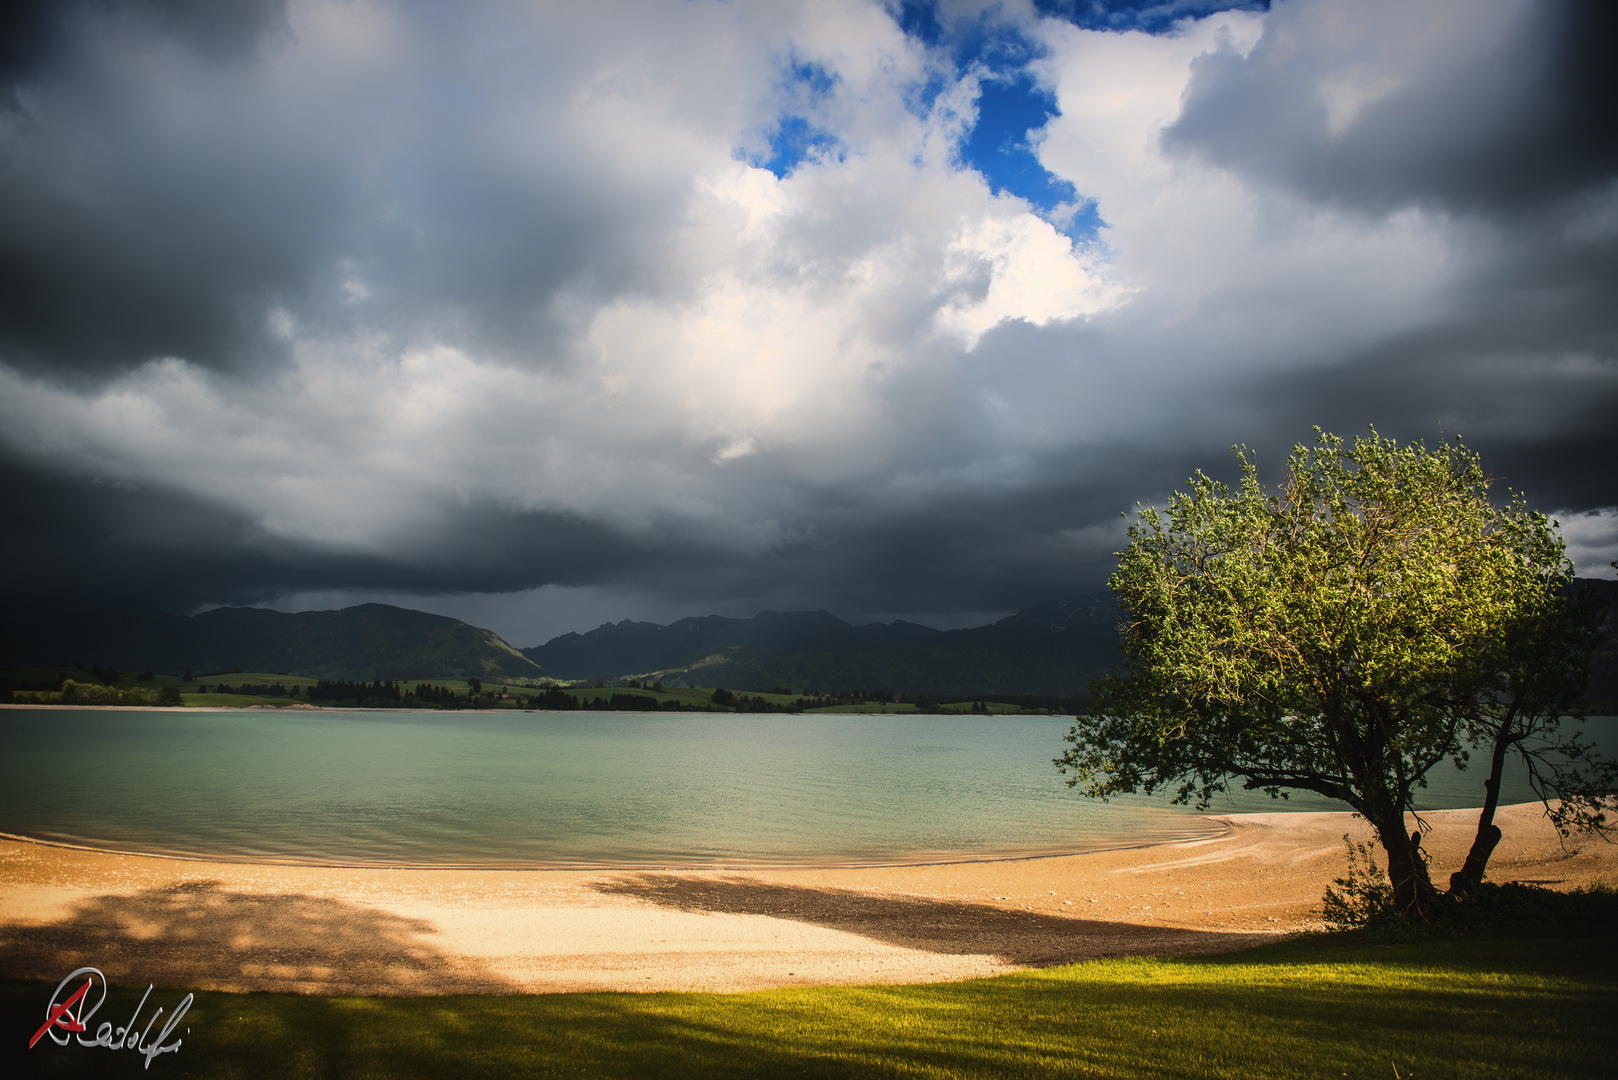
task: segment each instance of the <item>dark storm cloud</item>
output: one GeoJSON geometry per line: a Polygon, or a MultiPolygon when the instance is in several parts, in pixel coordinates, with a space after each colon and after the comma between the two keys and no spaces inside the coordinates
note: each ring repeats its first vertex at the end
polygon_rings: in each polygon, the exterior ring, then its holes
{"type": "MultiPolygon", "coordinates": [[[[286,571],[273,556],[252,544],[257,529],[249,516],[186,494],[153,486],[102,483],[6,458],[0,458],[0,487],[8,505],[27,509],[10,515],[0,537],[0,594],[14,614],[52,607],[85,608],[143,601],[181,610],[206,601],[233,598],[262,599],[286,571]]],[[[349,567],[328,570],[344,577],[349,567]]]]}
{"type": "Polygon", "coordinates": [[[485,503],[448,510],[406,548],[371,556],[323,551],[268,535],[251,514],[158,485],[99,482],[0,457],[0,492],[8,506],[28,509],[11,517],[0,538],[0,597],[24,610],[61,606],[84,608],[139,602],[180,611],[207,603],[261,603],[292,590],[399,589],[425,594],[521,590],[548,584],[572,585],[637,579],[652,562],[660,573],[698,572],[721,565],[720,555],[672,535],[632,536],[574,515],[512,512],[485,503]]]}
{"type": "Polygon", "coordinates": [[[109,20],[134,28],[160,30],[199,54],[220,61],[236,60],[255,50],[266,37],[286,33],[286,0],[232,0],[228,4],[204,0],[11,0],[0,8],[0,78],[9,88],[19,79],[35,75],[54,61],[76,26],[86,20],[109,20]]]}
{"type": "Polygon", "coordinates": [[[1300,373],[1249,388],[1271,418],[1296,417],[1345,435],[1362,433],[1368,421],[1386,435],[1434,444],[1444,437],[1460,435],[1482,458],[1502,486],[1525,493],[1537,508],[1586,510],[1618,504],[1618,433],[1611,420],[1618,412],[1618,362],[1572,358],[1559,362],[1521,351],[1507,333],[1491,341],[1484,326],[1425,333],[1385,343],[1369,354],[1349,357],[1327,369],[1300,373]]]}
{"type": "MultiPolygon", "coordinates": [[[[1102,584],[1121,538],[1120,512],[1163,499],[1196,469],[1234,479],[1233,442],[1251,446],[1269,477],[1315,424],[1352,436],[1371,424],[1404,440],[1460,431],[1499,475],[1547,509],[1593,512],[1614,505],[1618,253],[1607,10],[1596,5],[1294,1],[1201,19],[1219,3],[1048,6],[943,4],[915,34],[916,5],[690,5],[114,4],[88,1],[15,13],[0,63],[14,90],[0,116],[0,475],[21,514],[0,532],[5,594],[193,606],[261,601],[571,595],[603,617],[824,606],[850,617],[998,612],[1102,584]],[[965,25],[1024,44],[1002,74],[1041,103],[1016,132],[1020,154],[1095,203],[1097,229],[1073,246],[1021,196],[970,167],[962,152],[994,105],[947,35],[965,25]],[[786,164],[768,156],[784,115],[833,141],[786,164]]],[[[1584,515],[1588,551],[1601,551],[1611,515],[1584,515]]]]}
{"type": "MultiPolygon", "coordinates": [[[[582,304],[648,282],[635,239],[642,229],[680,213],[690,180],[676,176],[628,184],[595,160],[563,117],[548,116],[544,75],[498,104],[478,82],[475,52],[484,47],[460,20],[411,28],[422,35],[403,56],[359,73],[319,70],[299,84],[287,58],[297,49],[281,4],[86,3],[32,9],[15,16],[24,41],[12,69],[25,82],[8,117],[0,173],[0,352],[14,365],[62,374],[117,372],[165,355],[217,369],[246,372],[284,361],[286,334],[265,316],[276,309],[294,312],[303,330],[386,329],[396,343],[429,340],[496,351],[511,362],[545,361],[566,350],[554,303],[564,287],[582,304]],[[532,160],[512,138],[570,145],[532,160]]],[[[535,58],[542,73],[558,58],[535,58]]]]}
{"type": "Polygon", "coordinates": [[[85,1],[20,5],[9,10],[26,42],[9,68],[13,88],[0,164],[0,349],[11,363],[38,369],[78,373],[127,368],[156,356],[183,355],[210,364],[244,366],[270,353],[258,301],[298,282],[305,249],[333,223],[321,177],[263,145],[252,151],[241,131],[194,132],[215,144],[184,146],[184,132],[157,130],[126,83],[135,73],[108,71],[110,57],[174,49],[169,61],[176,70],[193,63],[201,73],[193,91],[201,101],[217,90],[207,78],[229,81],[230,66],[285,30],[282,3],[214,4],[181,0],[120,3],[85,1]]]}
{"type": "Polygon", "coordinates": [[[4,86],[6,106],[16,107],[12,92],[17,79],[29,76],[45,58],[54,38],[53,13],[59,8],[45,0],[19,2],[0,6],[0,86],[4,86]]]}
{"type": "Polygon", "coordinates": [[[1389,31],[1447,35],[1456,46],[1450,54],[1373,55],[1362,39],[1342,49],[1320,5],[1279,5],[1257,47],[1246,57],[1228,46],[1197,61],[1181,118],[1163,134],[1167,147],[1321,198],[1380,212],[1424,203],[1465,212],[1514,213],[1609,181],[1618,167],[1618,64],[1618,7],[1603,0],[1539,0],[1518,21],[1511,12],[1475,10],[1466,3],[1450,5],[1443,22],[1422,20],[1436,5],[1393,5],[1384,11],[1389,31]]]}

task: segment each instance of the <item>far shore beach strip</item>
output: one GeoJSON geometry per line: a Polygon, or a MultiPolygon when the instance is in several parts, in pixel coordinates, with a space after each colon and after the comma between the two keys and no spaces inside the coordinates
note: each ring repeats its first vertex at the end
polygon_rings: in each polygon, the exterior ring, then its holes
{"type": "MultiPolygon", "coordinates": [[[[888,984],[951,981],[1104,957],[1184,955],[1225,951],[1318,927],[1323,890],[1346,870],[1345,835],[1370,841],[1366,823],[1350,814],[1297,812],[1221,816],[1222,834],[1193,842],[1031,859],[874,868],[555,870],[362,869],[192,861],[0,840],[0,977],[55,981],[81,965],[97,966],[116,984],[385,996],[603,991],[738,991],[785,986],[888,984]]],[[[1562,889],[1618,882],[1618,846],[1591,837],[1561,842],[1537,803],[1502,808],[1498,818],[1505,837],[1490,864],[1490,880],[1531,882],[1562,889]]],[[[1476,827],[1476,809],[1423,813],[1435,881],[1459,865],[1476,827]]]]}

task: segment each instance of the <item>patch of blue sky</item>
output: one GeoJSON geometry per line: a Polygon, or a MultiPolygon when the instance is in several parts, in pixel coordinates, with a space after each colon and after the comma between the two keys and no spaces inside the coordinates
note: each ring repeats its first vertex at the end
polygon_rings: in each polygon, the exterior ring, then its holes
{"type": "Polygon", "coordinates": [[[1085,29],[1124,31],[1134,30],[1156,35],[1171,31],[1180,20],[1200,17],[1226,10],[1269,11],[1271,0],[1034,0],[1035,7],[1043,15],[1067,20],[1085,29]]]}
{"type": "MultiPolygon", "coordinates": [[[[1198,18],[1224,10],[1269,11],[1271,0],[1034,0],[1034,6],[1042,15],[1066,20],[1086,29],[1123,31],[1135,30],[1156,35],[1172,31],[1176,23],[1188,18],[1198,18]]],[[[938,46],[951,36],[960,37],[964,28],[970,36],[972,27],[958,25],[947,27],[941,18],[937,0],[903,0],[890,9],[902,30],[908,35],[930,46],[938,46]]],[[[979,23],[985,22],[989,14],[980,12],[979,23]]],[[[963,69],[976,57],[970,57],[961,65],[963,69]]]]}
{"type": "Polygon", "coordinates": [[[783,82],[783,89],[806,91],[811,103],[818,103],[830,95],[841,77],[815,62],[795,60],[788,65],[786,72],[787,77],[783,82]]]}
{"type": "Polygon", "coordinates": [[[1058,113],[1053,96],[1038,86],[1025,71],[1009,76],[984,76],[980,81],[977,122],[960,146],[960,161],[980,173],[995,194],[1007,193],[1026,200],[1039,214],[1075,241],[1091,241],[1102,224],[1093,201],[1082,198],[1072,183],[1048,171],[1038,159],[1030,137],[1058,113]]]}
{"type": "MultiPolygon", "coordinates": [[[[1034,210],[1075,241],[1092,241],[1102,224],[1093,201],[1083,198],[1070,182],[1046,170],[1039,160],[1031,139],[1058,111],[1054,97],[1035,83],[1026,66],[1038,56],[1038,48],[991,8],[944,22],[935,3],[906,0],[893,13],[906,33],[949,57],[957,79],[976,72],[979,81],[978,118],[958,148],[959,161],[983,176],[995,194],[1007,193],[1025,200],[1034,210]]],[[[947,82],[934,78],[916,90],[913,108],[923,115],[947,82]]]]}
{"type": "Polygon", "coordinates": [[[784,179],[806,160],[820,160],[841,152],[842,143],[835,135],[814,123],[807,115],[833,93],[841,77],[817,63],[794,58],[784,66],[779,88],[788,99],[795,99],[796,109],[782,110],[769,131],[767,155],[737,153],[751,165],[768,169],[779,179],[784,179]]]}
{"type": "Polygon", "coordinates": [[[769,154],[763,157],[753,156],[747,158],[749,164],[767,169],[779,179],[784,179],[806,160],[821,160],[839,150],[841,143],[834,135],[817,127],[804,117],[790,114],[783,114],[778,117],[769,137],[769,154]]]}
{"type": "Polygon", "coordinates": [[[965,72],[975,67],[998,74],[1017,72],[1038,54],[1036,46],[1023,37],[1016,27],[990,18],[998,12],[983,11],[976,20],[960,20],[951,27],[951,39],[947,45],[957,72],[965,72]]]}
{"type": "Polygon", "coordinates": [[[901,0],[894,12],[895,19],[905,34],[928,45],[937,45],[943,37],[944,31],[940,19],[936,0],[901,0]]]}
{"type": "Polygon", "coordinates": [[[905,93],[905,107],[915,116],[922,119],[928,118],[940,93],[952,84],[952,80],[946,78],[941,74],[933,72],[923,81],[912,85],[905,93]]]}
{"type": "Polygon", "coordinates": [[[908,94],[907,104],[918,117],[926,117],[940,93],[956,79],[975,69],[1001,75],[1017,73],[1035,56],[1037,51],[1012,25],[998,20],[998,10],[991,8],[979,11],[973,16],[958,16],[946,26],[940,19],[936,3],[907,0],[893,11],[905,34],[933,48],[941,59],[947,56],[954,79],[943,77],[936,70],[908,94]]]}

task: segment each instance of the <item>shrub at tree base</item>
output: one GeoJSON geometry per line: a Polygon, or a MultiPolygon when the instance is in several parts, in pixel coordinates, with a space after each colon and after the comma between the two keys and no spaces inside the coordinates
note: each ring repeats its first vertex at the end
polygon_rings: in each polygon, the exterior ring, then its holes
{"type": "Polygon", "coordinates": [[[1333,886],[1328,886],[1324,896],[1322,916],[1327,924],[1337,930],[1344,930],[1383,926],[1390,921],[1397,921],[1397,914],[1387,877],[1376,864],[1367,844],[1354,842],[1345,833],[1344,840],[1348,850],[1348,869],[1345,877],[1336,879],[1333,886]]]}
{"type": "Polygon", "coordinates": [[[1377,865],[1369,847],[1344,836],[1348,851],[1348,872],[1325,891],[1322,919],[1336,931],[1365,930],[1378,937],[1402,938],[1435,932],[1452,937],[1491,937],[1545,934],[1553,936],[1608,936],[1618,924],[1618,890],[1604,884],[1562,893],[1542,886],[1518,883],[1482,883],[1463,896],[1453,892],[1437,899],[1432,923],[1412,924],[1402,920],[1386,876],[1377,865]]]}

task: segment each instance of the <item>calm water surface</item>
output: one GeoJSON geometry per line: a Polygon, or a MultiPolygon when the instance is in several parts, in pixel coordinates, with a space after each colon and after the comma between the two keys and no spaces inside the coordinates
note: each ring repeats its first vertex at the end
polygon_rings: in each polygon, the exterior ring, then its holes
{"type": "MultiPolygon", "coordinates": [[[[118,849],[283,861],[377,865],[586,866],[851,864],[1044,853],[1168,840],[1213,832],[1216,827],[1162,799],[1128,798],[1097,804],[1073,793],[1052,765],[1072,719],[917,716],[578,713],[144,712],[0,709],[0,832],[118,849]]],[[[1478,805],[1481,778],[1445,765],[1422,800],[1430,808],[1478,805]]],[[[1243,793],[1214,805],[1213,811],[1344,808],[1307,795],[1281,803],[1243,793]]],[[[1519,777],[1507,786],[1506,802],[1532,797],[1519,777]]]]}

